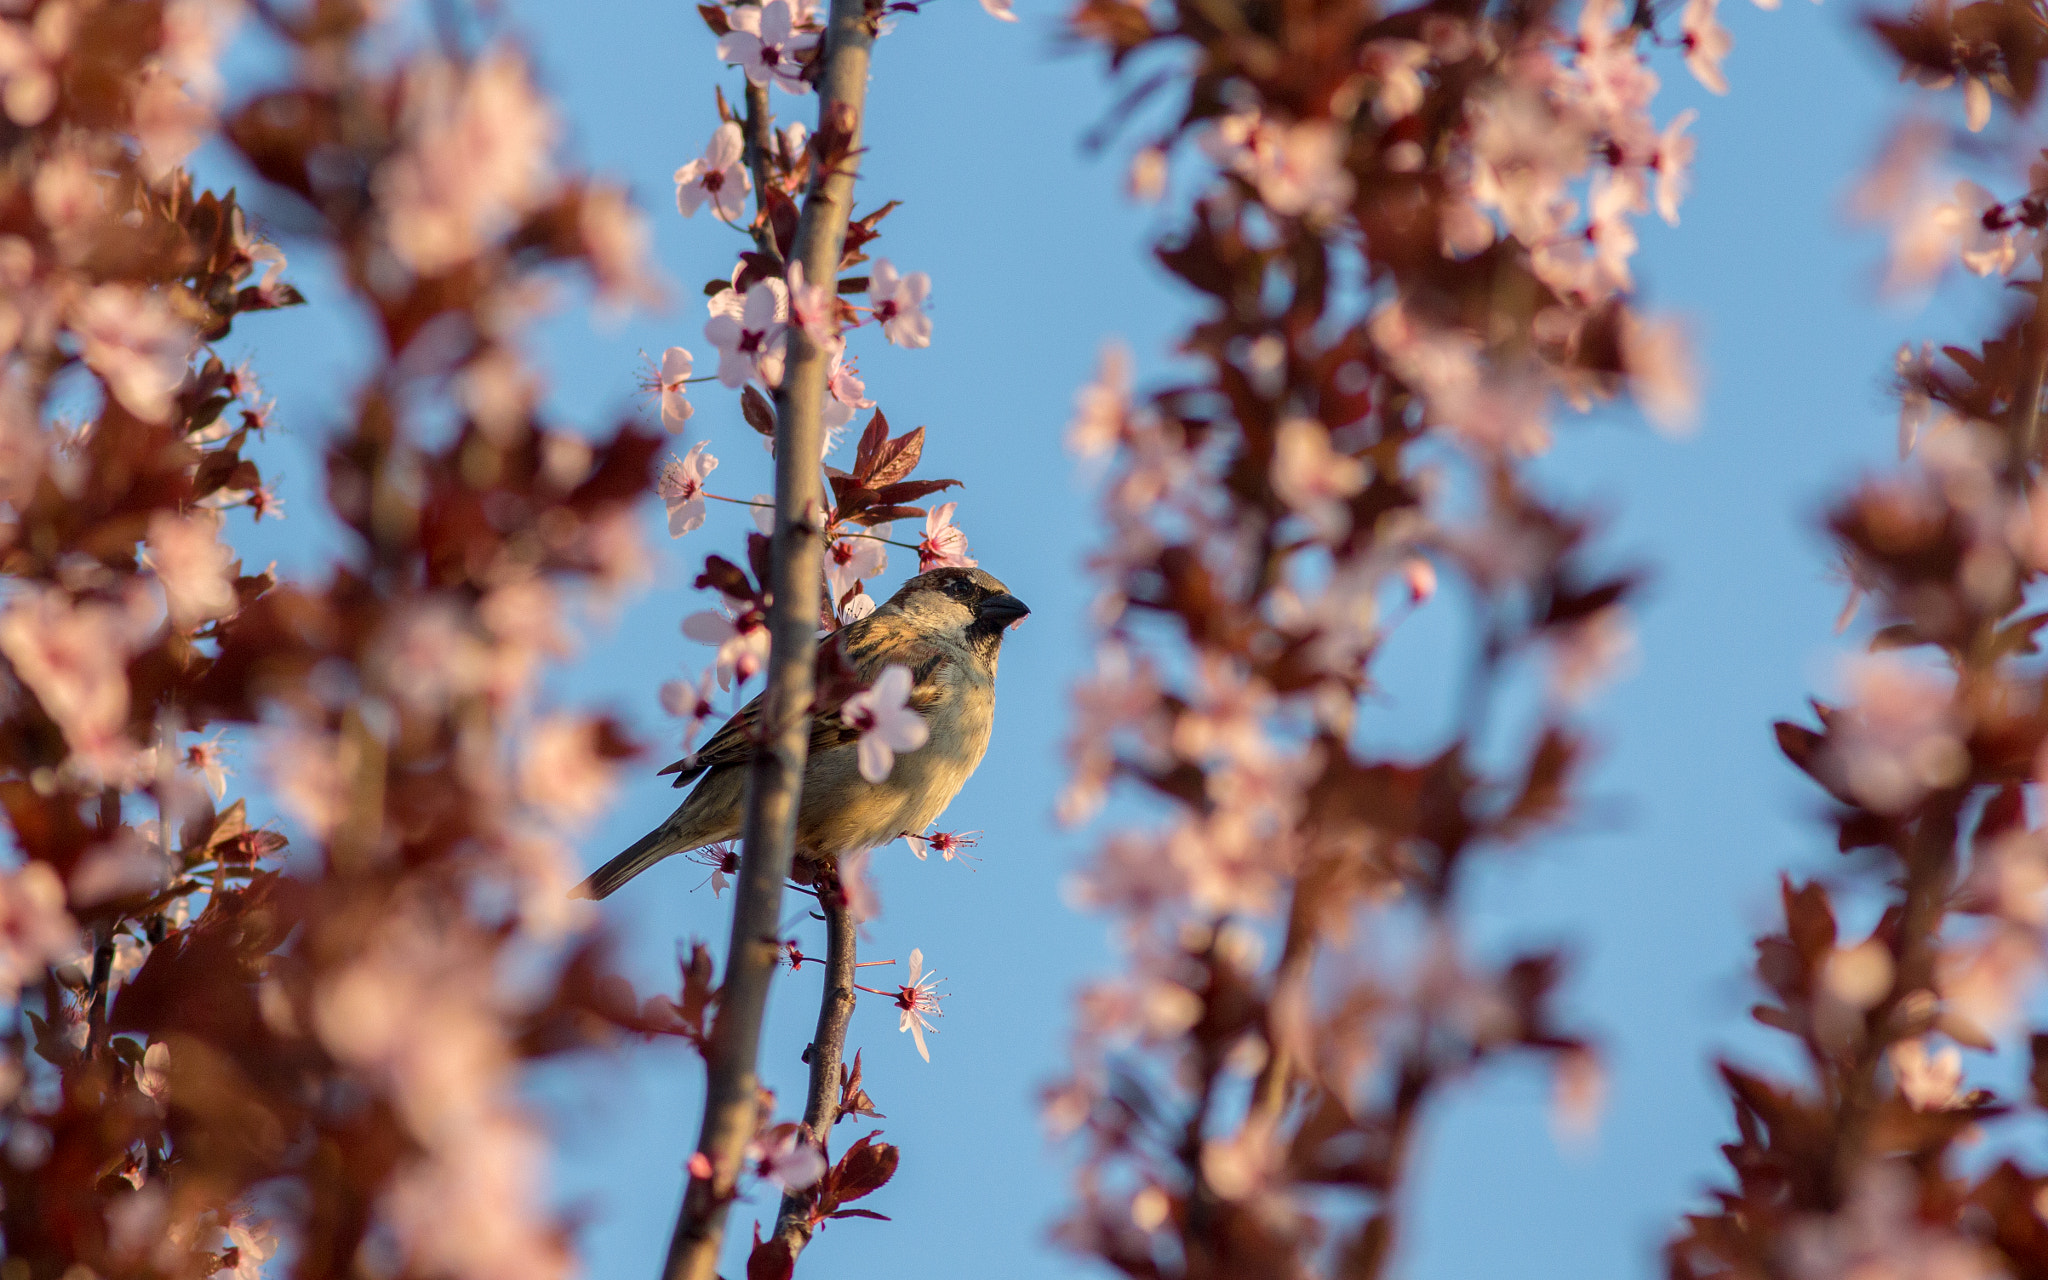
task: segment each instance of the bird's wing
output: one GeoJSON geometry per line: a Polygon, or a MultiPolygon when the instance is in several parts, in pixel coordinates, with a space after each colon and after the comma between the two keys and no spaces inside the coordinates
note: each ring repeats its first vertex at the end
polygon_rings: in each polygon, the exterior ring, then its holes
{"type": "MultiPolygon", "coordinates": [[[[873,681],[888,664],[909,666],[914,678],[907,705],[925,716],[942,695],[941,671],[949,660],[937,646],[913,637],[898,637],[892,628],[872,627],[873,615],[834,632],[820,644],[840,643],[862,680],[873,681]]],[[[660,775],[676,774],[674,787],[684,787],[712,768],[747,762],[754,756],[764,695],[757,695],[721,726],[701,750],[660,770],[660,775]]],[[[857,741],[859,731],[848,726],[834,707],[813,716],[808,748],[812,755],[857,741]]]]}

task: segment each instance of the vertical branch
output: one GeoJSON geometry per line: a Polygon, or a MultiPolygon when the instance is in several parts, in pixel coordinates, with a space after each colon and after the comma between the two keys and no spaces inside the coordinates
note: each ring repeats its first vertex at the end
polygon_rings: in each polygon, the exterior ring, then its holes
{"type": "Polygon", "coordinates": [[[2028,348],[2021,381],[2011,406],[2014,419],[2012,433],[2015,455],[2014,482],[2023,488],[2028,482],[2030,467],[2039,460],[2041,405],[2044,380],[2048,380],[2048,252],[2041,257],[2042,272],[2034,287],[2035,303],[2033,312],[2023,331],[2028,348]]]}
{"type": "MultiPolygon", "coordinates": [[[[799,328],[790,329],[784,377],[776,397],[776,491],[768,627],[771,637],[760,746],[749,771],[743,844],[725,977],[707,1056],[707,1093],[697,1150],[709,1162],[709,1177],[691,1175],[663,1271],[668,1280],[714,1280],[727,1210],[735,1190],[745,1144],[756,1128],[757,1054],[768,989],[779,958],[776,936],[784,881],[792,866],[800,789],[807,753],[822,570],[822,412],[829,357],[799,328]]],[[[864,0],[832,0],[820,88],[819,161],[800,217],[795,249],[809,280],[833,287],[851,207],[871,42],[864,0]],[[827,158],[825,139],[843,137],[845,149],[827,158]]]]}
{"type": "MultiPolygon", "coordinates": [[[[808,1097],[803,1123],[805,1137],[823,1152],[839,1113],[840,1070],[849,1021],[857,999],[853,987],[857,958],[857,928],[843,894],[833,886],[821,886],[820,899],[827,925],[827,951],[817,1027],[807,1054],[810,1071],[808,1097]]],[[[783,1197],[774,1237],[788,1246],[791,1257],[798,1255],[812,1236],[810,1213],[813,1195],[807,1192],[789,1192],[783,1197]]]]}
{"type": "Polygon", "coordinates": [[[755,189],[756,214],[752,234],[758,249],[766,254],[775,252],[774,236],[769,223],[769,185],[775,175],[772,159],[773,135],[773,119],[769,104],[769,93],[766,85],[756,85],[749,79],[744,94],[745,114],[742,124],[746,160],[755,189]]]}

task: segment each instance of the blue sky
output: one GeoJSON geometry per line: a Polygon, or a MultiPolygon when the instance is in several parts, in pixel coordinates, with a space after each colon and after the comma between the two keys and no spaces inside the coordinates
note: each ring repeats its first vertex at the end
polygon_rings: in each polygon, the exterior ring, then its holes
{"type": "MultiPolygon", "coordinates": [[[[1745,1022],[1748,939],[1769,920],[1778,868],[1824,869],[1832,858],[1814,792],[1777,756],[1768,726],[1827,680],[1840,587],[1826,578],[1816,515],[1831,491],[1888,461],[1893,434],[1884,380],[1901,339],[1969,333],[1967,290],[1916,309],[1877,298],[1879,240],[1843,222],[1843,193],[1905,98],[1846,8],[1793,1],[1772,14],[1729,0],[1731,97],[1710,98],[1670,59],[1657,119],[1699,106],[1697,183],[1678,230],[1646,225],[1637,270],[1649,305],[1685,316],[1698,342],[1707,395],[1697,434],[1674,442],[1620,410],[1561,428],[1545,481],[1609,514],[1606,546],[1653,569],[1633,675],[1594,705],[1593,815],[1578,829],[1480,875],[1466,901],[1483,946],[1563,943],[1575,959],[1566,1005],[1606,1047],[1614,1077],[1599,1136],[1567,1151],[1551,1137],[1546,1077],[1514,1067],[1472,1081],[1428,1118],[1398,1270],[1417,1280],[1450,1280],[1512,1264],[1526,1277],[1648,1275],[1670,1226],[1717,1173],[1727,1114],[1710,1071],[1714,1054],[1767,1049],[1745,1022]]],[[[1052,823],[1069,684],[1088,662],[1083,558],[1096,534],[1085,487],[1059,446],[1075,389],[1091,376],[1100,342],[1117,335],[1155,372],[1188,307],[1144,251],[1162,213],[1124,203],[1120,160],[1085,157],[1079,143],[1113,96],[1096,60],[1061,50],[1054,8],[1023,0],[1019,25],[997,24],[968,0],[939,0],[877,47],[862,205],[900,198],[879,251],[934,278],[934,345],[911,353],[856,339],[869,389],[897,427],[929,426],[924,472],[964,480],[960,516],[978,558],[1036,610],[1005,649],[992,751],[942,825],[984,830],[976,864],[916,863],[899,844],[876,856],[884,909],[863,954],[899,958],[920,946],[952,994],[926,1066],[880,1000],[858,1010],[852,1032],[902,1171],[869,1205],[896,1221],[832,1224],[804,1268],[848,1280],[910,1274],[1044,1277],[1092,1271],[1048,1244],[1068,1166],[1039,1128],[1035,1092],[1060,1071],[1073,990],[1112,964],[1103,921],[1070,911],[1061,890],[1089,843],[1052,823]]],[[[669,175],[709,137],[714,83],[737,89],[690,8],[635,0],[514,1],[506,11],[566,114],[568,152],[628,183],[651,213],[676,309],[604,329],[573,308],[531,335],[559,417],[598,426],[636,410],[640,355],[680,343],[706,359],[698,284],[728,270],[736,234],[674,213],[669,175]]],[[[558,1192],[578,1216],[589,1275],[649,1275],[660,1263],[701,1101],[701,1068],[663,1047],[552,1073],[539,1090],[563,1150],[558,1192]]],[[[251,560],[305,566],[323,543],[317,451],[363,349],[315,259],[293,258],[313,308],[252,323],[230,348],[252,352],[280,403],[277,457],[292,520],[236,536],[251,560]]],[[[666,751],[673,735],[655,700],[661,681],[701,669],[710,653],[677,634],[697,557],[738,546],[746,518],[729,508],[682,544],[669,542],[651,501],[646,525],[664,566],[654,589],[605,624],[552,687],[556,696],[616,708],[666,751]]],[[[643,990],[670,984],[678,939],[724,936],[724,916],[693,865],[671,859],[603,907],[643,990]]],[[[1381,729],[1392,742],[1427,721],[1400,693],[1440,678],[1448,623],[1423,613],[1386,653],[1381,729]]],[[[727,396],[711,387],[691,425],[723,459],[715,488],[744,497],[768,487],[767,457],[727,396]]],[[[795,1110],[816,972],[778,980],[763,1071],[795,1110]]],[[[665,815],[676,797],[650,771],[582,842],[592,867],[665,815]]],[[[911,567],[898,551],[885,587],[911,567]]]]}

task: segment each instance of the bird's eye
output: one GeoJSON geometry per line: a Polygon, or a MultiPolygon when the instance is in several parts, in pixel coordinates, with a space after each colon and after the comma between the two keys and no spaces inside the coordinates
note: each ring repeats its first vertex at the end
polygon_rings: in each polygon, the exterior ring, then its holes
{"type": "Polygon", "coordinates": [[[945,588],[948,594],[956,598],[964,598],[972,591],[972,584],[964,578],[957,578],[948,581],[945,588]]]}

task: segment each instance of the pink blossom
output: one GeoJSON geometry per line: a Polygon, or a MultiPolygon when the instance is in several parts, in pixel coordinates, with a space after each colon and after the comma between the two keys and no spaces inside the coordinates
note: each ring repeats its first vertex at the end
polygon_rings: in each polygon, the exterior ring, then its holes
{"type": "Polygon", "coordinates": [[[174,169],[184,162],[203,140],[214,124],[214,110],[163,64],[146,65],[134,85],[131,98],[131,129],[138,143],[137,166],[151,184],[161,185],[174,169]]]}
{"type": "Polygon", "coordinates": [[[169,1091],[169,1046],[161,1041],[149,1045],[141,1061],[134,1066],[134,1074],[138,1090],[161,1108],[167,1103],[169,1091]]]}
{"type": "Polygon", "coordinates": [[[1727,94],[1728,85],[1720,64],[1733,47],[1733,38],[1715,16],[1718,0],[1687,0],[1681,19],[1682,40],[1687,67],[1704,87],[1717,94],[1727,94]]]}
{"type": "Polygon", "coordinates": [[[890,776],[897,753],[919,750],[928,740],[929,729],[922,715],[906,704],[914,686],[910,668],[892,663],[885,668],[872,687],[848,697],[841,709],[841,719],[860,734],[857,747],[859,772],[869,783],[880,784],[890,776]]]}
{"type": "Polygon", "coordinates": [[[857,582],[874,577],[885,570],[887,561],[887,545],[877,538],[887,536],[888,529],[886,525],[870,531],[876,537],[841,537],[827,547],[825,557],[825,572],[831,588],[831,600],[835,605],[857,582]]]}
{"type": "MultiPolygon", "coordinates": [[[[730,842],[722,842],[687,854],[690,860],[711,869],[707,879],[699,887],[707,884],[713,889],[715,899],[722,895],[723,889],[730,886],[732,877],[737,875],[739,868],[739,855],[730,842]]],[[[656,1000],[667,1001],[667,997],[655,997],[656,1000]]]]}
{"type": "Polygon", "coordinates": [[[710,203],[713,215],[723,221],[735,222],[743,216],[752,181],[744,162],[744,143],[741,128],[737,123],[728,121],[715,130],[702,155],[674,171],[678,212],[689,218],[706,202],[710,203]]]}
{"type": "Polygon", "coordinates": [[[1654,425],[1670,434],[1689,429],[1698,412],[1698,389],[1688,341],[1684,330],[1675,320],[1644,320],[1631,311],[1624,314],[1621,338],[1622,358],[1636,402],[1654,425]]]}
{"type": "Polygon", "coordinates": [[[1950,785],[1964,775],[1968,765],[1965,732],[1954,705],[1952,681],[1890,655],[1873,655],[1852,660],[1847,673],[1849,703],[1836,715],[1821,762],[1826,776],[1840,789],[1882,814],[1905,812],[1931,789],[1950,785]]]}
{"type": "Polygon", "coordinates": [[[1688,184],[1690,168],[1696,152],[1696,141],[1684,133],[1697,116],[1697,112],[1690,109],[1678,113],[1659,137],[1657,148],[1648,165],[1656,174],[1656,206],[1661,217],[1670,225],[1679,225],[1678,206],[1682,201],[1688,184]]]}
{"type": "Polygon", "coordinates": [[[700,642],[717,645],[716,671],[720,689],[730,689],[736,681],[742,684],[760,671],[766,663],[770,640],[764,620],[758,611],[747,605],[740,609],[736,618],[707,610],[689,614],[682,622],[683,635],[700,642]]]}
{"type": "Polygon", "coordinates": [[[58,87],[58,65],[69,48],[78,26],[76,7],[67,0],[58,0],[38,6],[32,19],[26,22],[0,20],[0,105],[13,123],[30,128],[46,119],[55,105],[58,87]]]}
{"type": "Polygon", "coordinates": [[[785,1123],[773,1127],[759,1139],[749,1144],[746,1154],[759,1176],[788,1192],[799,1191],[814,1185],[827,1169],[827,1161],[816,1147],[803,1139],[801,1125],[785,1123]]]}
{"type": "Polygon", "coordinates": [[[672,434],[679,434],[694,412],[685,390],[693,372],[693,357],[685,348],[671,347],[664,350],[658,382],[661,398],[661,419],[663,427],[672,434]]]}
{"type": "Polygon", "coordinates": [[[1552,693],[1566,704],[1582,703],[1599,685],[1614,677],[1626,664],[1635,650],[1635,640],[1624,609],[1616,604],[1553,630],[1550,635],[1550,674],[1552,693]]]}
{"type": "Polygon", "coordinates": [[[972,860],[964,851],[978,844],[979,831],[963,832],[950,832],[938,831],[927,835],[905,832],[903,838],[915,856],[921,861],[926,860],[929,851],[938,851],[944,861],[952,861],[956,856],[966,860],[972,860]]]}
{"type": "Polygon", "coordinates": [[[1348,136],[1327,120],[1290,123],[1269,120],[1255,112],[1242,112],[1219,119],[1202,141],[1203,149],[1219,164],[1252,183],[1269,209],[1284,216],[1335,214],[1348,204],[1354,191],[1353,179],[1343,163],[1348,136]]]}
{"type": "Polygon", "coordinates": [[[933,508],[927,515],[925,536],[918,546],[920,572],[940,567],[974,567],[978,562],[967,554],[968,546],[966,534],[951,522],[958,503],[948,502],[933,508]]]}
{"type": "Polygon", "coordinates": [[[137,417],[158,423],[168,416],[174,394],[184,380],[196,337],[162,294],[125,283],[110,283],[93,288],[78,301],[69,322],[81,341],[85,363],[104,379],[115,399],[137,417]]]}
{"type": "Polygon", "coordinates": [[[685,721],[682,751],[689,753],[696,736],[716,711],[710,700],[710,692],[715,680],[715,673],[707,669],[694,686],[686,680],[667,681],[661,687],[659,695],[662,706],[667,713],[685,721]]]}
{"type": "Polygon", "coordinates": [[[1965,1234],[1931,1228],[1921,1216],[1918,1176],[1900,1160],[1870,1160],[1859,1166],[1845,1202],[1832,1214],[1802,1214],[1789,1223],[1781,1251],[1788,1280],[1999,1280],[2008,1274],[1989,1251],[1965,1234]]]}
{"type": "Polygon", "coordinates": [[[1121,437],[1124,421],[1128,412],[1131,381],[1131,358],[1128,350],[1120,344],[1109,344],[1102,350],[1096,379],[1077,394],[1075,415],[1068,429],[1066,443],[1068,450],[1082,457],[1099,457],[1109,452],[1121,437]]]}
{"type": "Polygon", "coordinates": [[[936,973],[924,974],[922,949],[913,949],[909,955],[907,980],[893,995],[899,1009],[899,1031],[907,1031],[911,1034],[921,1057],[928,1063],[930,1058],[925,1036],[927,1032],[937,1033],[930,1019],[942,1016],[938,1001],[944,997],[932,990],[940,980],[936,973]]]}
{"type": "Polygon", "coordinates": [[[65,906],[66,896],[62,882],[47,863],[33,861],[0,878],[0,1001],[14,1002],[23,988],[40,981],[44,968],[77,950],[80,944],[80,933],[65,906]]]}
{"type": "Polygon", "coordinates": [[[1305,518],[1325,542],[1340,541],[1352,526],[1348,500],[1365,489],[1367,466],[1360,460],[1332,450],[1329,431],[1322,424],[1303,418],[1290,418],[1276,428],[1271,478],[1274,491],[1293,512],[1305,518]]]}
{"type": "Polygon", "coordinates": [[[885,338],[893,344],[907,348],[925,348],[930,345],[931,323],[923,310],[930,290],[930,280],[927,273],[919,271],[902,276],[887,258],[877,258],[870,275],[869,296],[875,320],[882,325],[885,338]]]}
{"type": "Polygon", "coordinates": [[[221,739],[225,731],[219,731],[207,739],[193,744],[187,749],[183,763],[187,769],[199,774],[217,801],[224,800],[227,778],[232,771],[225,766],[221,739]]]}
{"type": "Polygon", "coordinates": [[[1127,173],[1125,191],[1132,199],[1154,204],[1164,196],[1170,174],[1168,152],[1162,147],[1152,144],[1140,148],[1133,154],[1127,173]]]}
{"type": "Polygon", "coordinates": [[[825,284],[806,283],[804,263],[797,261],[790,265],[787,279],[788,321],[791,327],[801,330],[820,351],[833,350],[838,344],[837,321],[837,305],[833,290],[825,284]]]}
{"type": "Polygon", "coordinates": [[[711,317],[704,330],[705,336],[720,352],[718,379],[726,387],[737,388],[754,378],[771,389],[781,382],[788,311],[786,287],[780,279],[771,278],[749,287],[742,300],[732,289],[723,291],[709,302],[711,317]]]}
{"type": "Polygon", "coordinates": [[[836,607],[838,621],[841,626],[847,625],[873,614],[877,606],[872,597],[865,592],[860,592],[847,599],[836,607]]]}
{"type": "Polygon", "coordinates": [[[400,705],[411,710],[433,713],[482,689],[491,674],[488,647],[461,605],[446,597],[427,597],[403,605],[386,620],[369,644],[366,663],[400,705]]]}
{"type": "Polygon", "coordinates": [[[666,504],[670,536],[679,537],[701,527],[706,518],[705,480],[718,465],[718,459],[706,451],[706,441],[695,443],[683,459],[670,459],[664,466],[657,483],[657,491],[666,504]]]}
{"type": "Polygon", "coordinates": [[[637,303],[657,307],[664,301],[657,271],[648,257],[650,235],[646,220],[621,189],[609,184],[592,183],[585,188],[577,210],[578,228],[601,308],[613,315],[637,303]]]}
{"type": "Polygon", "coordinates": [[[134,750],[125,735],[131,700],[126,667],[137,631],[131,618],[115,606],[99,601],[74,602],[68,593],[55,587],[17,594],[0,617],[0,651],[61,731],[71,750],[96,766],[112,767],[134,750]]]}
{"type": "Polygon", "coordinates": [[[866,397],[864,384],[853,361],[845,355],[843,342],[835,348],[828,376],[829,395],[824,402],[822,420],[825,431],[823,453],[828,456],[838,445],[845,429],[858,411],[874,407],[874,402],[866,397]]]}
{"type": "Polygon", "coordinates": [[[188,631],[206,621],[227,617],[238,608],[234,572],[238,562],[232,549],[219,540],[220,517],[211,513],[182,517],[159,511],[150,518],[144,562],[154,569],[166,595],[171,621],[181,630],[188,631]]]}
{"type": "Polygon", "coordinates": [[[1948,946],[1937,956],[1935,986],[1942,999],[1945,1016],[1941,1026],[1946,1033],[1975,1047],[1992,1050],[1996,1037],[2011,1031],[2033,978],[2041,966],[2040,947],[2033,929],[2007,927],[1996,928],[1983,937],[1948,946]]]}
{"type": "Polygon", "coordinates": [[[1411,603],[1419,605],[1432,597],[1437,589],[1437,574],[1433,565],[1428,559],[1418,556],[1411,556],[1403,564],[1403,576],[1408,588],[1411,603]]]}
{"type": "Polygon", "coordinates": [[[849,914],[858,923],[880,918],[881,905],[869,873],[873,850],[863,849],[842,856],[838,861],[837,876],[840,890],[849,914]]]}
{"type": "Polygon", "coordinates": [[[1960,1052],[1954,1045],[1946,1047],[1937,1054],[1930,1054],[1926,1039],[1913,1039],[1893,1044],[1888,1055],[1894,1078],[1900,1093],[1916,1111],[1936,1111],[1948,1109],[1958,1104],[1963,1073],[1960,1052]]]}
{"type": "Polygon", "coordinates": [[[279,1239],[268,1223],[238,1219],[227,1230],[235,1258],[232,1270],[227,1273],[232,1280],[263,1280],[264,1265],[279,1247],[279,1239]]]}
{"type": "Polygon", "coordinates": [[[1967,129],[1973,133],[1980,132],[1988,125],[1993,107],[1989,87],[1985,79],[1972,75],[1965,75],[1963,81],[1967,129]]]}
{"type": "Polygon", "coordinates": [[[1378,82],[1372,98],[1373,117],[1384,124],[1410,116],[1422,106],[1425,91],[1419,72],[1430,60],[1430,49],[1420,41],[1401,39],[1378,39],[1367,44],[1360,54],[1361,68],[1378,82]]]}
{"type": "Polygon", "coordinates": [[[1011,0],[980,0],[981,6],[988,14],[1002,21],[1009,22],[1017,22],[1017,17],[1013,11],[1011,0]]]}
{"type": "Polygon", "coordinates": [[[580,822],[600,812],[615,788],[611,767],[598,750],[598,725],[586,719],[567,715],[552,715],[528,728],[519,777],[522,798],[561,822],[580,822]]]}
{"type": "Polygon", "coordinates": [[[1959,242],[1958,253],[1965,266],[1976,275],[2008,274],[2020,258],[2030,253],[2036,237],[2035,232],[2010,218],[2001,203],[1981,186],[1966,180],[1956,183],[1953,201],[1941,207],[1959,242]]]}
{"type": "Polygon", "coordinates": [[[808,94],[810,87],[803,78],[799,56],[817,44],[817,34],[795,30],[795,17],[787,0],[772,0],[758,7],[743,5],[726,10],[731,31],[719,40],[717,51],[720,60],[740,66],[750,82],[758,86],[775,86],[794,94],[808,94]]]}
{"type": "Polygon", "coordinates": [[[558,129],[517,54],[502,46],[485,51],[466,71],[436,57],[416,60],[406,77],[400,126],[407,144],[383,164],[372,180],[384,210],[391,249],[405,265],[423,275],[439,275],[471,257],[541,201],[551,183],[549,153],[558,129]]]}
{"type": "Polygon", "coordinates": [[[38,164],[31,187],[36,214],[50,231],[68,260],[74,260],[92,244],[91,227],[104,212],[105,198],[89,157],[81,150],[66,147],[38,164]]]}
{"type": "Polygon", "coordinates": [[[260,756],[280,808],[317,839],[328,839],[348,810],[348,781],[334,736],[288,725],[268,733],[260,756]]]}
{"type": "Polygon", "coordinates": [[[277,245],[266,242],[251,245],[248,251],[252,266],[259,263],[264,264],[264,270],[255,287],[259,296],[266,301],[274,303],[282,299],[282,275],[287,266],[287,257],[277,245]]]}

